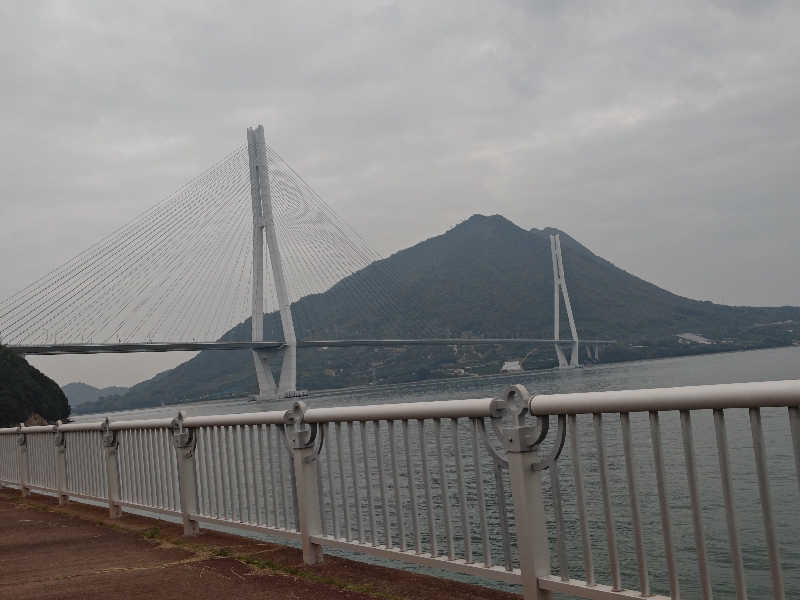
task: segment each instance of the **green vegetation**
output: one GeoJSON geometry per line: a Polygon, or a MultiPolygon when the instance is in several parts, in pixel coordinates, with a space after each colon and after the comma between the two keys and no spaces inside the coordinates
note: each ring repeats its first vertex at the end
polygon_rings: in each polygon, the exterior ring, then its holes
{"type": "Polygon", "coordinates": [[[406,597],[396,595],[381,589],[372,583],[353,583],[341,577],[316,573],[313,569],[301,567],[267,559],[243,555],[231,555],[236,559],[256,569],[279,573],[283,573],[312,583],[324,585],[341,591],[352,592],[370,597],[388,600],[401,600],[406,597]]]}
{"type": "MultiPolygon", "coordinates": [[[[474,216],[447,232],[408,248],[353,274],[323,294],[306,297],[293,305],[300,339],[318,339],[412,337],[552,337],[553,288],[549,236],[556,229],[524,230],[501,216],[474,216]],[[392,304],[363,302],[363,290],[386,289],[392,304]]],[[[585,339],[597,338],[614,339],[619,343],[600,352],[604,362],[786,345],[800,340],[800,307],[759,308],[726,306],[677,296],[618,268],[595,254],[564,233],[559,231],[569,290],[580,336],[585,339]],[[680,343],[676,334],[694,332],[715,341],[711,344],[680,343]]],[[[306,349],[299,350],[298,388],[316,389],[375,384],[498,372],[504,360],[523,358],[532,348],[522,344],[505,346],[306,349]]],[[[250,351],[214,352],[204,352],[178,367],[132,387],[128,393],[81,406],[81,411],[111,410],[257,392],[257,386],[250,351]]],[[[556,363],[552,347],[540,346],[524,362],[525,369],[550,368],[556,363]]],[[[281,339],[277,312],[264,316],[265,339],[281,339]]],[[[249,319],[227,332],[222,340],[249,340],[249,319]]],[[[565,314],[561,338],[569,337],[565,314]]],[[[275,370],[279,369],[280,357],[276,355],[275,370]]]]}
{"type": "Polygon", "coordinates": [[[25,359],[0,345],[0,427],[9,427],[28,420],[37,415],[48,422],[54,422],[59,419],[66,419],[70,413],[70,407],[66,397],[57,384],[29,364],[25,359]]]}

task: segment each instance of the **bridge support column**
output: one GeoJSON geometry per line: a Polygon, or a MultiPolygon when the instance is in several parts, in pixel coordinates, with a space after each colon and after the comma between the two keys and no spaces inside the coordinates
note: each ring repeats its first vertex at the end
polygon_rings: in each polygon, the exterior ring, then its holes
{"type": "Polygon", "coordinates": [[[263,337],[263,239],[265,235],[275,285],[284,340],[287,346],[284,356],[278,389],[279,397],[296,390],[296,338],[291,308],[275,226],[271,197],[266,147],[263,125],[247,130],[254,229],[253,260],[253,341],[261,341],[263,337]]]}
{"type": "Polygon", "coordinates": [[[179,495],[185,536],[195,536],[199,534],[199,525],[196,519],[199,507],[198,487],[196,477],[195,452],[197,440],[193,429],[183,427],[184,412],[179,412],[178,417],[172,422],[173,442],[176,452],[178,467],[179,495]]]}
{"type": "Polygon", "coordinates": [[[278,397],[286,397],[288,392],[292,392],[296,390],[297,359],[297,346],[293,344],[287,346],[284,352],[279,383],[278,392],[278,397]]]}
{"type": "Polygon", "coordinates": [[[550,240],[554,287],[554,335],[556,354],[559,368],[572,368],[580,366],[579,357],[579,340],[566,283],[559,234],[550,235],[550,240]],[[573,339],[570,360],[568,362],[558,342],[560,338],[560,302],[562,294],[569,323],[570,331],[573,339]]]}
{"type": "Polygon", "coordinates": [[[569,364],[563,351],[558,341],[554,345],[559,368],[568,368],[569,364]]]}
{"type": "Polygon", "coordinates": [[[30,496],[30,477],[27,442],[26,434],[22,431],[23,425],[21,422],[19,425],[17,438],[18,450],[17,454],[20,490],[23,497],[30,496]]]}
{"type": "Polygon", "coordinates": [[[110,422],[107,417],[103,425],[103,446],[108,487],[108,498],[109,516],[113,519],[120,518],[122,513],[121,500],[121,487],[118,451],[119,446],[116,431],[110,430],[110,422]]]}
{"type": "Polygon", "coordinates": [[[272,370],[269,364],[268,360],[270,353],[262,350],[252,350],[258,386],[258,400],[273,401],[278,398],[278,394],[272,370]]]}
{"type": "Polygon", "coordinates": [[[67,503],[69,499],[67,492],[67,474],[66,451],[66,439],[64,433],[58,430],[62,424],[60,420],[57,423],[54,442],[55,448],[55,456],[56,486],[59,506],[67,503]]]}

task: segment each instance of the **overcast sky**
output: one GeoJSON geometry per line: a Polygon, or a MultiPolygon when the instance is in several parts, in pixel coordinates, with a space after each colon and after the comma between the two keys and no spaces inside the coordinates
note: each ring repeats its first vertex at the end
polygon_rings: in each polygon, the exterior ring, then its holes
{"type": "MultiPolygon", "coordinates": [[[[621,267],[679,294],[733,304],[800,305],[798,162],[800,146],[800,3],[765,1],[587,3],[562,1],[373,3],[363,2],[208,2],[3,2],[0,6],[0,148],[0,298],[9,295],[98,240],[246,141],[246,126],[263,122],[269,143],[380,253],[387,254],[439,233],[476,212],[503,214],[524,228],[557,226],[621,267]]],[[[131,383],[178,359],[159,356],[39,359],[35,363],[62,383],[76,378],[100,384],[131,383]]]]}

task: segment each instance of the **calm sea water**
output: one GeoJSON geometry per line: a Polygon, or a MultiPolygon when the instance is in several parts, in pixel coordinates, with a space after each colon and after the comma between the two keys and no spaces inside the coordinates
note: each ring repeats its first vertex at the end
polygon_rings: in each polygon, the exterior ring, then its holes
{"type": "MultiPolygon", "coordinates": [[[[360,392],[315,394],[305,400],[311,406],[334,406],[497,396],[509,383],[522,383],[533,393],[592,391],[787,379],[800,379],[800,347],[594,366],[571,371],[551,371],[365,390],[360,392]]],[[[728,411],[728,437],[738,526],[750,598],[772,598],[768,562],[747,411],[728,411]]],[[[770,484],[774,504],[787,598],[800,598],[800,500],[786,410],[765,409],[763,419],[769,462],[770,484]]],[[[710,411],[700,411],[692,417],[702,492],[703,518],[714,590],[716,598],[735,598],[712,415],[710,411]]],[[[667,469],[674,542],[678,557],[682,598],[698,598],[696,552],[677,412],[662,415],[662,435],[667,469]]],[[[651,584],[655,592],[668,594],[668,587],[647,417],[646,413],[631,416],[638,467],[640,499],[651,584]]],[[[638,583],[619,421],[610,415],[603,421],[617,534],[624,586],[636,588],[638,583]]],[[[595,568],[599,582],[609,583],[606,540],[591,417],[579,417],[582,464],[585,472],[595,568]]],[[[217,414],[288,408],[290,401],[260,405],[241,399],[113,413],[113,419],[173,417],[179,408],[190,415],[217,414]]],[[[575,509],[571,459],[565,450],[559,463],[571,576],[583,578],[578,522],[575,509]]],[[[77,420],[96,420],[98,416],[82,415],[77,420]]],[[[550,490],[546,484],[545,497],[549,502],[550,490]]]]}

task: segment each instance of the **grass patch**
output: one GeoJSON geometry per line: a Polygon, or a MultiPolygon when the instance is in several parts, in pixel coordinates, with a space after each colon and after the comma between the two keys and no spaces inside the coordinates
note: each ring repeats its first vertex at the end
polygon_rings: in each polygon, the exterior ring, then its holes
{"type": "Polygon", "coordinates": [[[157,539],[161,537],[161,533],[160,528],[156,527],[151,527],[143,532],[143,536],[148,539],[157,539]]]}
{"type": "Polygon", "coordinates": [[[385,592],[368,583],[351,583],[338,577],[318,574],[305,568],[282,564],[266,559],[247,557],[234,557],[242,562],[258,569],[284,573],[312,583],[328,586],[343,591],[348,591],[386,600],[404,600],[405,597],[385,592]]]}

